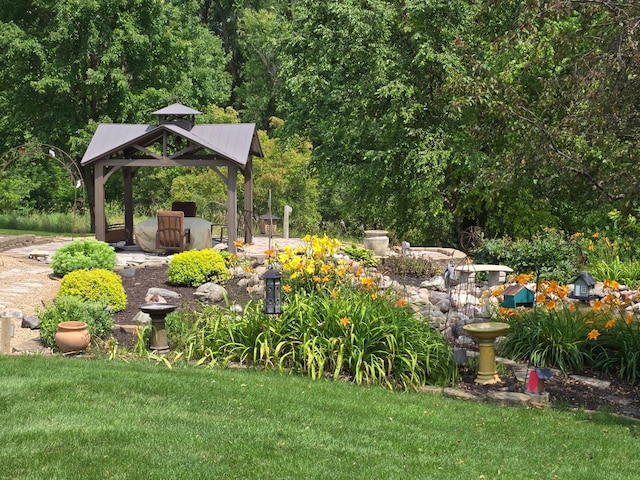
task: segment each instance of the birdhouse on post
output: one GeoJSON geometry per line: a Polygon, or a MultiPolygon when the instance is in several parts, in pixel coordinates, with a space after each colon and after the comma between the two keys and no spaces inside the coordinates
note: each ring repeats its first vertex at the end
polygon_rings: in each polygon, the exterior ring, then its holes
{"type": "Polygon", "coordinates": [[[546,380],[553,378],[553,374],[551,370],[547,368],[536,368],[531,371],[528,380],[526,390],[527,393],[541,395],[545,393],[545,384],[546,380]]]}
{"type": "Polygon", "coordinates": [[[574,287],[573,291],[570,297],[587,302],[589,300],[592,290],[596,284],[596,282],[592,276],[586,271],[582,271],[579,276],[573,281],[574,287]]]}
{"type": "Polygon", "coordinates": [[[502,307],[515,309],[519,306],[529,307],[533,307],[534,301],[534,293],[523,285],[518,284],[506,287],[503,292],[503,301],[501,305],[502,307]]]}

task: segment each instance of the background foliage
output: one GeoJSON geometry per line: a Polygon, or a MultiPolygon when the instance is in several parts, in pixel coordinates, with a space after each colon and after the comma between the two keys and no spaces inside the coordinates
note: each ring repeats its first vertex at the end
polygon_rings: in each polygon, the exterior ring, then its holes
{"type": "MultiPolygon", "coordinates": [[[[489,237],[529,238],[545,226],[568,232],[601,230],[607,223],[607,213],[615,209],[623,218],[636,215],[638,170],[640,48],[637,41],[640,7],[637,2],[534,2],[518,0],[458,0],[450,2],[371,0],[367,1],[183,0],[172,2],[111,0],[107,2],[0,1],[0,146],[3,152],[28,141],[54,144],[80,159],[98,122],[149,122],[149,112],[178,101],[204,112],[203,121],[256,121],[268,158],[256,162],[256,213],[266,211],[266,193],[270,188],[279,214],[285,204],[292,205],[294,227],[312,231],[339,225],[346,234],[360,235],[362,227],[390,229],[393,238],[424,244],[456,246],[459,235],[468,226],[481,226],[489,237]]],[[[0,174],[0,211],[68,209],[69,193],[58,168],[41,158],[25,159],[0,174]]],[[[151,212],[175,199],[192,199],[213,216],[223,191],[216,180],[194,170],[161,169],[136,176],[135,200],[139,213],[151,212]]],[[[117,172],[107,186],[107,201],[122,201],[117,172]]],[[[91,171],[82,172],[91,196],[91,171]]]]}

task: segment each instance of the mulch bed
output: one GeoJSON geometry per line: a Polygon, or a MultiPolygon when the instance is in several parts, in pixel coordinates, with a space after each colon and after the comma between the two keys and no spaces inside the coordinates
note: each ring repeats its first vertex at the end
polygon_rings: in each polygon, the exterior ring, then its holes
{"type": "MultiPolygon", "coordinates": [[[[578,408],[588,410],[604,410],[640,419],[640,385],[631,386],[614,377],[609,378],[597,377],[612,382],[608,388],[602,389],[571,378],[565,375],[559,375],[546,382],[546,390],[550,395],[550,399],[553,405],[565,408],[578,408]]],[[[194,297],[195,288],[169,285],[165,266],[134,269],[134,276],[122,276],[123,284],[128,300],[126,309],[113,315],[114,325],[131,325],[134,317],[139,311],[139,306],[144,304],[148,289],[154,287],[165,288],[180,294],[179,305],[183,307],[194,307],[198,300],[194,297]]],[[[460,388],[473,392],[484,393],[491,391],[522,391],[522,385],[512,376],[502,375],[502,383],[484,386],[474,383],[475,373],[462,366],[460,388]]],[[[238,287],[236,282],[232,280],[226,287],[230,303],[244,304],[252,298],[244,287],[238,287]]],[[[114,328],[115,339],[123,346],[132,346],[135,342],[135,335],[114,328]]],[[[596,377],[584,372],[583,376],[596,377]]],[[[419,283],[418,279],[411,283],[419,283]]]]}

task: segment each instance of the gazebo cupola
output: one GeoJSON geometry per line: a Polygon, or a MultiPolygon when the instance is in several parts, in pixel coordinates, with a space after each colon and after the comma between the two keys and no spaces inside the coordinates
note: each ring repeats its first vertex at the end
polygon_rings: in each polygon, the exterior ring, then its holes
{"type": "Polygon", "coordinates": [[[202,112],[195,110],[178,103],[173,104],[151,113],[158,118],[158,125],[173,124],[190,131],[195,124],[195,116],[201,114],[202,112]]]}

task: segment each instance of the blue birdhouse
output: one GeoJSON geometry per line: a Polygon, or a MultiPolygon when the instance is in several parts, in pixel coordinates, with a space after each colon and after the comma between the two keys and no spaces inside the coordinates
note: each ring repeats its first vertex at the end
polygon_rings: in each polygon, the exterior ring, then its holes
{"type": "Polygon", "coordinates": [[[515,309],[519,306],[529,307],[533,307],[534,301],[534,293],[523,285],[518,284],[506,287],[503,292],[503,301],[501,306],[505,308],[511,308],[515,309]]]}
{"type": "Polygon", "coordinates": [[[573,281],[574,287],[573,292],[569,297],[584,301],[588,301],[590,297],[592,290],[596,284],[596,282],[592,276],[586,271],[582,271],[578,277],[573,281]]]}

